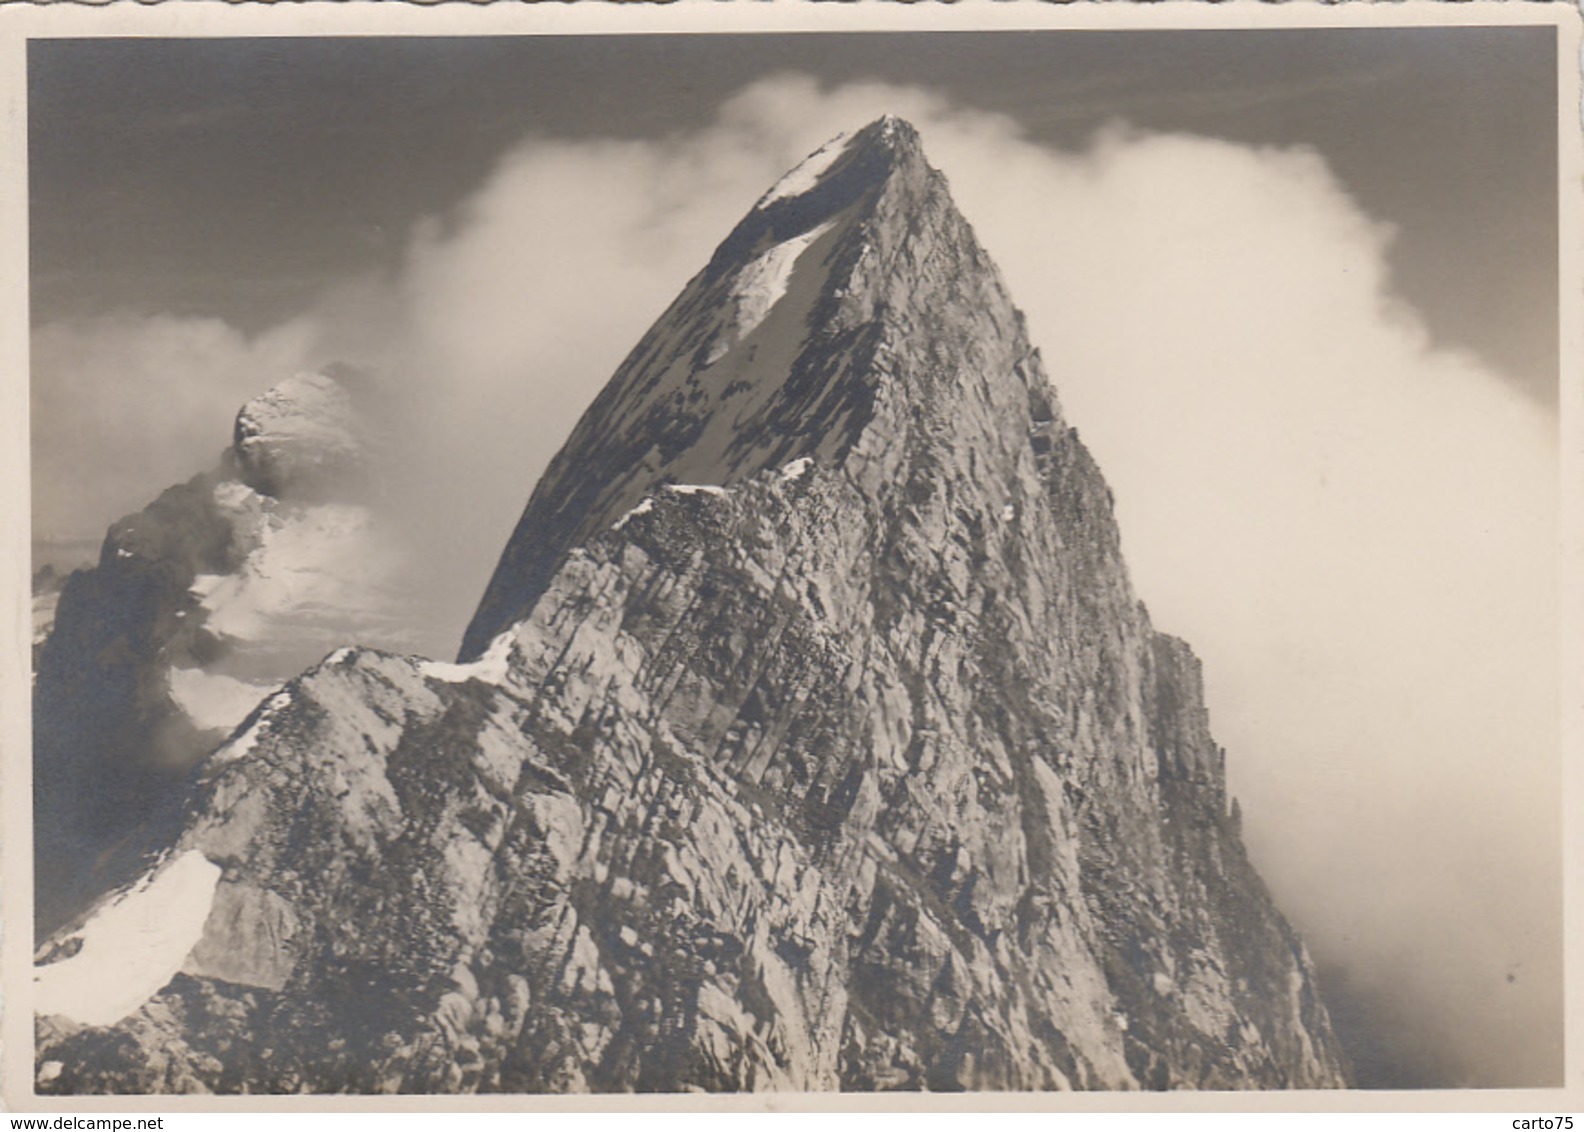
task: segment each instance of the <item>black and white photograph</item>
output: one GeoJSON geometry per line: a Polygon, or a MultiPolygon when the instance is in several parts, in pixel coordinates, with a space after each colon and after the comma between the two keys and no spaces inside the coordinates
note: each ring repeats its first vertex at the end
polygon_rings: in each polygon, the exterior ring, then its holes
{"type": "Polygon", "coordinates": [[[588,31],[567,10],[471,24],[412,10],[400,25],[217,18],[197,33],[163,10],[29,31],[25,55],[24,291],[8,309],[27,348],[6,392],[27,450],[14,530],[32,622],[7,668],[6,806],[6,903],[8,1105],[108,1097],[509,1096],[981,1093],[1047,1106],[1066,1093],[1378,1095],[1565,1088],[1565,806],[1575,718],[1577,488],[1567,462],[1579,282],[1565,238],[1576,210],[1577,12],[1567,5],[1334,5],[1321,18],[1205,7],[1179,25],[1114,4],[1067,21],[1050,5],[831,19],[783,26],[608,12],[588,31]]]}

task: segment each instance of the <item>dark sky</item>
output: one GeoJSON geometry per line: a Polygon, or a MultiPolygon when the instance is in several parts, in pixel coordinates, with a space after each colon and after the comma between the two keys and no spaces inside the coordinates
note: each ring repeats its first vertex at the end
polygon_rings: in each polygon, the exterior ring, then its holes
{"type": "Polygon", "coordinates": [[[1391,261],[1397,290],[1421,311],[1437,344],[1471,349],[1547,402],[1557,381],[1554,29],[1535,28],[1281,30],[556,37],[32,41],[29,52],[33,323],[114,309],[216,316],[253,331],[300,312],[326,283],[394,261],[415,218],[455,203],[479,182],[505,148],[525,135],[652,137],[705,124],[725,98],[766,73],[797,70],[831,83],[873,80],[935,87],[960,104],[1012,115],[1036,140],[1076,148],[1102,123],[1120,118],[1146,129],[1193,132],[1245,143],[1311,146],[1324,155],[1365,211],[1398,229],[1391,261]]]}

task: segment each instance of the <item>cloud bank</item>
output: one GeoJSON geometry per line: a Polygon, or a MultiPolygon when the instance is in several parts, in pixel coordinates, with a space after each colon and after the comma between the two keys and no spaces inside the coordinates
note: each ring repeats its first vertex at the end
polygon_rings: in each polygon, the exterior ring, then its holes
{"type": "Polygon", "coordinates": [[[1009,119],[962,111],[924,90],[862,85],[828,89],[791,75],[748,87],[707,128],[654,141],[527,139],[459,208],[415,226],[403,268],[394,278],[350,280],[295,324],[250,341],[216,323],[126,319],[44,326],[35,338],[36,496],[44,523],[90,515],[97,527],[209,463],[237,403],[297,366],[341,356],[383,368],[411,406],[400,508],[441,618],[459,633],[541,468],[627,351],[765,187],[828,137],[890,111],[911,119],[1024,310],[1070,421],[1079,427],[1114,489],[1134,584],[1160,628],[1186,637],[1205,661],[1212,725],[1225,747],[1254,859],[1326,968],[1371,1082],[1536,1086],[1561,1080],[1560,765],[1556,728],[1554,424],[1474,359],[1438,350],[1391,292],[1384,258],[1392,233],[1359,210],[1317,153],[1109,128],[1076,154],[1037,147],[1009,119]]]}
{"type": "Polygon", "coordinates": [[[293,323],[250,339],[218,319],[115,314],[54,322],[38,328],[32,336],[31,417],[34,535],[100,537],[112,521],[147,504],[155,494],[212,466],[229,439],[237,407],[302,364],[315,333],[308,323],[293,323]]]}

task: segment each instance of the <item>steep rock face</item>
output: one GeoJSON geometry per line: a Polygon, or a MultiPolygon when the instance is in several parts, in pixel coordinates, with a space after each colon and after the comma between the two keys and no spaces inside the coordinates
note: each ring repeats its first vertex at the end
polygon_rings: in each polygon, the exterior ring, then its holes
{"type": "Polygon", "coordinates": [[[196,773],[184,825],[148,877],[48,944],[40,958],[39,1081],[47,1091],[150,1091],[1319,1087],[1346,1080],[1304,947],[1276,911],[1243,853],[1189,648],[1152,630],[1126,579],[1106,485],[1059,409],[1004,288],[906,124],[886,119],[823,150],[764,198],[624,364],[541,480],[453,665],[346,648],[273,695],[196,773]],[[103,916],[128,914],[176,891],[197,931],[140,951],[90,948],[103,916]],[[56,988],[96,979],[140,987],[164,979],[161,989],[99,1017],[56,988]]]}
{"type": "Polygon", "coordinates": [[[35,650],[35,807],[40,925],[48,930],[104,882],[105,871],[90,865],[155,810],[184,774],[281,683],[350,638],[396,644],[402,639],[388,585],[392,568],[362,498],[368,486],[369,441],[364,417],[348,388],[360,381],[350,370],[295,376],[244,406],[237,417],[236,440],[216,470],[169,489],[147,508],[112,525],[94,568],[72,573],[61,588],[35,650]]]}

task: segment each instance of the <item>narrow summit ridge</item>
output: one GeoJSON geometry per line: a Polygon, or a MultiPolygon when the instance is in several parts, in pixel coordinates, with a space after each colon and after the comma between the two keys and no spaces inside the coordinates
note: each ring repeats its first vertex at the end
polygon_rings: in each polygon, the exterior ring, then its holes
{"type": "Polygon", "coordinates": [[[1191,650],[1153,629],[1127,578],[1105,481],[1061,412],[1004,286],[905,123],[887,118],[820,152],[762,198],[611,379],[536,487],[454,665],[355,647],[338,650],[261,703],[194,773],[181,827],[138,881],[40,950],[39,1080],[45,1091],[451,1092],[1271,1088],[1344,1086],[1348,1078],[1307,953],[1247,861],[1191,650]],[[119,919],[159,909],[166,893],[182,894],[181,928],[133,956],[92,946],[119,919]],[[123,987],[108,1014],[59,990],[82,985],[123,987]]]}
{"type": "Polygon", "coordinates": [[[525,615],[567,553],[668,482],[735,483],[798,458],[840,464],[854,451],[883,399],[922,400],[921,390],[887,392],[896,375],[885,357],[889,344],[927,332],[943,292],[960,285],[954,308],[977,305],[1002,336],[1020,321],[997,275],[952,202],[944,178],[927,164],[915,129],[889,116],[814,153],[761,198],[618,369],[540,478],[463,640],[462,660],[476,658],[496,634],[525,615]]]}
{"type": "Polygon", "coordinates": [[[718,248],[705,275],[729,270],[772,245],[796,237],[821,225],[835,222],[868,199],[870,204],[890,178],[925,178],[933,173],[925,161],[919,137],[911,125],[894,118],[881,118],[852,135],[838,135],[791,170],[764,195],[718,248]]]}

